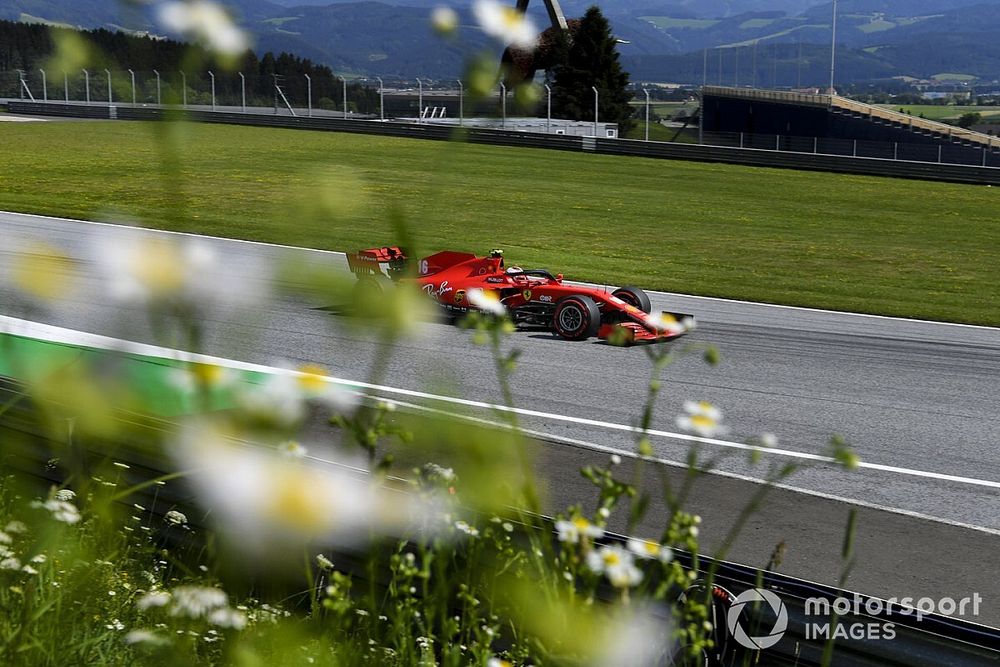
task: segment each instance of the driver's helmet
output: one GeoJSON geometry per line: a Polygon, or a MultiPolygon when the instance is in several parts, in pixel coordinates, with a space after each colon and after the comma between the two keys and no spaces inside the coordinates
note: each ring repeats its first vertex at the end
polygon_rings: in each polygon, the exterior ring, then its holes
{"type": "Polygon", "coordinates": [[[489,255],[490,258],[502,258],[505,252],[501,249],[491,249],[489,255]]]}
{"type": "Polygon", "coordinates": [[[506,274],[522,274],[523,270],[520,266],[511,266],[506,269],[506,274]]]}

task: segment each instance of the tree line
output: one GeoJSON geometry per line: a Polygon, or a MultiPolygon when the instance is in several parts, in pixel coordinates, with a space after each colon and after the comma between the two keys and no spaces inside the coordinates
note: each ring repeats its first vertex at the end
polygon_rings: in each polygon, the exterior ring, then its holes
{"type": "MultiPolygon", "coordinates": [[[[243,73],[247,80],[247,103],[256,106],[270,104],[274,93],[272,82],[277,74],[279,84],[295,105],[302,106],[306,95],[306,74],[312,79],[313,104],[319,108],[341,109],[342,83],[329,67],[283,51],[276,55],[270,51],[259,56],[250,49],[234,61],[221,62],[210,52],[199,46],[174,40],[100,29],[77,31],[67,28],[0,20],[0,72],[24,71],[33,73],[49,64],[61,32],[73,32],[82,37],[88,46],[87,66],[96,70],[151,72],[158,69],[163,75],[165,84],[175,88],[180,85],[180,71],[195,61],[199,67],[184,72],[189,103],[205,103],[209,101],[209,71],[216,73],[216,94],[232,103],[240,97],[240,81],[236,72],[243,73]]],[[[364,113],[378,112],[378,92],[357,82],[348,82],[349,110],[364,113]]],[[[137,86],[140,101],[155,101],[155,81],[141,80],[137,86]]],[[[73,72],[72,97],[80,99],[79,72],[73,72]]],[[[123,80],[115,84],[118,98],[127,99],[123,80]]],[[[91,99],[101,99],[102,87],[94,85],[91,99]]],[[[50,77],[62,76],[59,72],[49,72],[50,77]]]]}

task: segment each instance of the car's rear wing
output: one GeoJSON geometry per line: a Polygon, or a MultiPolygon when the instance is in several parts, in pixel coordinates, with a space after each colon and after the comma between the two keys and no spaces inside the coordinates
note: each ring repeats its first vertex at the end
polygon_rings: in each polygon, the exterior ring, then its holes
{"type": "Polygon", "coordinates": [[[396,280],[406,269],[408,258],[404,250],[396,246],[386,246],[379,248],[366,249],[353,253],[346,253],[348,265],[352,273],[359,277],[380,274],[396,280]]]}

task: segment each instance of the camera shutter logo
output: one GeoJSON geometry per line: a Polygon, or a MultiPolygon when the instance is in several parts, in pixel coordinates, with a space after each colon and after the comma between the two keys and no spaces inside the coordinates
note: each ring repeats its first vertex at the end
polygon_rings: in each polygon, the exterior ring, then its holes
{"type": "Polygon", "coordinates": [[[727,620],[728,629],[735,640],[741,645],[747,648],[758,650],[770,648],[779,642],[787,628],[788,622],[788,613],[781,599],[772,591],[754,588],[745,591],[736,597],[728,613],[727,620]],[[760,636],[749,636],[740,621],[744,608],[758,602],[762,602],[768,605],[776,617],[774,625],[768,633],[760,636]]]}

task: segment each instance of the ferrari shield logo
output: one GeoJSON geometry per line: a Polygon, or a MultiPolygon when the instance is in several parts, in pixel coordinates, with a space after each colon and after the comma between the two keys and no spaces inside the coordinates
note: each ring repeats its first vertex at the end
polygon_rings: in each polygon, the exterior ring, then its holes
{"type": "Polygon", "coordinates": [[[532,292],[530,289],[526,289],[522,291],[522,295],[525,301],[529,301],[531,300],[532,292]]]}

